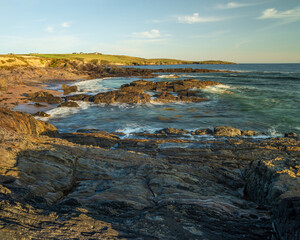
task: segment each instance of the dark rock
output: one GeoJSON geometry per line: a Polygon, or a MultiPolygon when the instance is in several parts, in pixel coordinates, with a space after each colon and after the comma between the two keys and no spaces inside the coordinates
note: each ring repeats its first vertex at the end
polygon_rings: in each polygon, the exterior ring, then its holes
{"type": "Polygon", "coordinates": [[[210,129],[199,129],[195,130],[193,133],[192,131],[192,135],[209,135],[213,134],[213,131],[210,129]]]}
{"type": "Polygon", "coordinates": [[[241,132],[243,133],[240,135],[247,136],[256,136],[260,134],[256,131],[250,130],[246,130],[241,132]]]}
{"type": "Polygon", "coordinates": [[[67,101],[84,101],[86,102],[93,101],[93,99],[94,97],[90,95],[84,94],[76,94],[78,95],[66,96],[65,99],[67,101]]]}
{"type": "Polygon", "coordinates": [[[57,106],[60,107],[79,107],[78,103],[71,101],[68,101],[64,102],[57,106]]]}
{"type": "Polygon", "coordinates": [[[65,95],[66,95],[73,92],[77,92],[78,91],[78,87],[76,86],[69,86],[65,84],[63,84],[62,87],[63,90],[65,95]]]}
{"type": "Polygon", "coordinates": [[[129,84],[122,85],[120,89],[124,89],[130,87],[146,91],[160,91],[177,92],[181,92],[196,88],[197,89],[206,88],[204,87],[220,84],[220,83],[212,81],[200,81],[196,79],[190,79],[186,80],[181,80],[169,82],[155,82],[143,80],[134,81],[129,84]]]}
{"type": "Polygon", "coordinates": [[[293,197],[289,198],[286,198],[279,202],[278,206],[277,206],[273,208],[273,216],[272,220],[273,224],[273,229],[275,233],[276,239],[295,240],[299,240],[300,238],[300,197],[293,197]]]}
{"type": "Polygon", "coordinates": [[[297,133],[291,132],[287,132],[289,133],[285,133],[284,136],[285,137],[294,138],[298,137],[297,133]]]}
{"type": "Polygon", "coordinates": [[[214,135],[217,136],[224,136],[231,137],[240,136],[242,132],[241,131],[241,130],[228,126],[222,126],[218,127],[215,127],[214,130],[214,135]]]}
{"type": "Polygon", "coordinates": [[[184,129],[169,128],[165,128],[163,129],[162,129],[156,132],[156,133],[161,134],[174,134],[178,135],[178,134],[180,135],[189,133],[189,131],[184,129]]]}
{"type": "Polygon", "coordinates": [[[34,106],[37,107],[47,107],[47,105],[38,103],[35,103],[34,106]]]}
{"type": "Polygon", "coordinates": [[[42,111],[40,111],[32,115],[35,116],[46,117],[50,117],[50,114],[48,114],[42,111]]]}
{"type": "Polygon", "coordinates": [[[38,92],[37,92],[30,94],[29,95],[30,100],[34,102],[45,102],[51,104],[55,104],[63,102],[61,97],[56,97],[52,94],[48,92],[44,91],[40,91],[38,92]]]}
{"type": "Polygon", "coordinates": [[[108,92],[100,93],[94,96],[94,103],[103,103],[107,104],[118,103],[126,103],[130,104],[143,103],[149,103],[150,101],[151,96],[145,93],[137,91],[110,91],[112,92],[108,92]]]}
{"type": "Polygon", "coordinates": [[[172,102],[177,102],[177,97],[176,97],[170,93],[165,91],[162,92],[162,93],[154,95],[154,97],[156,97],[156,99],[154,99],[154,101],[159,102],[165,103],[172,102]]]}

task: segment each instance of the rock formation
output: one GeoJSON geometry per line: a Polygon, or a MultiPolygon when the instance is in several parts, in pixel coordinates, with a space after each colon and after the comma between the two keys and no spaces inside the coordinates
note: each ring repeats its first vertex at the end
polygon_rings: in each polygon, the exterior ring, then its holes
{"type": "Polygon", "coordinates": [[[150,138],[120,139],[117,135],[97,130],[83,130],[79,133],[61,134],[59,139],[39,135],[43,133],[41,125],[54,130],[54,126],[36,120],[30,115],[1,109],[0,122],[0,239],[193,239],[271,239],[276,237],[295,240],[299,237],[299,162],[300,140],[296,137],[261,139],[216,137],[210,140],[186,140],[175,137],[187,131],[168,128],[158,134],[170,136],[154,140],[150,138]],[[106,148],[99,148],[100,144],[106,144],[106,148]]]}

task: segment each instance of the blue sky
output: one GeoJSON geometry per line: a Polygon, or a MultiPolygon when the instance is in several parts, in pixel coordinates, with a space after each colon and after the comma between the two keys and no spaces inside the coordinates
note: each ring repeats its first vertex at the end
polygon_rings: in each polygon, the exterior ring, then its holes
{"type": "Polygon", "coordinates": [[[92,52],[97,51],[107,54],[120,54],[150,58],[163,57],[190,60],[205,60],[216,59],[238,62],[270,62],[300,62],[300,0],[238,0],[234,1],[214,0],[150,0],[53,0],[49,1],[37,0],[0,0],[0,53],[28,53],[32,52],[49,53],[92,52]]]}

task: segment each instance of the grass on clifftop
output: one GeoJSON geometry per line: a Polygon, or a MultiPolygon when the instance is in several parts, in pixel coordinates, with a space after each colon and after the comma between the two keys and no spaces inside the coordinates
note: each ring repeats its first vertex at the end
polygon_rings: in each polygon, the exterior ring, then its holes
{"type": "Polygon", "coordinates": [[[218,61],[212,61],[214,60],[206,61],[188,61],[172,59],[147,59],[143,58],[126,56],[122,55],[114,55],[94,54],[32,54],[30,55],[43,58],[60,59],[73,59],[80,60],[86,62],[92,62],[96,64],[105,64],[128,65],[161,65],[184,64],[233,64],[232,62],[218,61]]]}

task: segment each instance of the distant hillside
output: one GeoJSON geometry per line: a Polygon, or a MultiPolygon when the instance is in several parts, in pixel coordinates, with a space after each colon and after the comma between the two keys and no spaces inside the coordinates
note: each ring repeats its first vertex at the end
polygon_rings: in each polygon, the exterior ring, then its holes
{"type": "Polygon", "coordinates": [[[88,63],[108,65],[121,65],[125,66],[144,65],[161,65],[184,64],[235,64],[231,62],[221,61],[217,60],[217,61],[212,60],[206,61],[188,61],[172,59],[160,59],[162,58],[154,59],[147,59],[143,58],[120,55],[89,54],[35,54],[21,55],[9,54],[7,55],[0,55],[0,67],[22,66],[45,67],[50,65],[51,67],[52,62],[58,60],[58,59],[75,61],[84,63],[88,63]]]}

